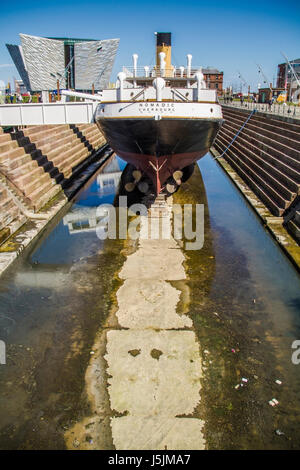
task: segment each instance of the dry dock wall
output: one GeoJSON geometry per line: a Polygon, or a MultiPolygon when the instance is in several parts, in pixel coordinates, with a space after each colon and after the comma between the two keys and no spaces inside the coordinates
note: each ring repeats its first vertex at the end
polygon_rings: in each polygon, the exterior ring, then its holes
{"type": "Polygon", "coordinates": [[[95,124],[82,124],[80,125],[59,125],[31,126],[12,132],[4,132],[0,126],[0,244],[19,228],[28,218],[23,213],[27,211],[37,212],[53,199],[60,191],[68,185],[84,163],[88,159],[106,144],[105,140],[95,124]]]}
{"type": "Polygon", "coordinates": [[[260,113],[253,114],[248,122],[231,146],[227,148],[249,115],[249,110],[244,110],[227,106],[223,106],[224,123],[218,134],[213,147],[222,155],[225,150],[224,158],[261,200],[274,216],[283,218],[283,223],[293,236],[300,242],[300,201],[299,197],[300,191],[300,121],[288,118],[260,113]]]}

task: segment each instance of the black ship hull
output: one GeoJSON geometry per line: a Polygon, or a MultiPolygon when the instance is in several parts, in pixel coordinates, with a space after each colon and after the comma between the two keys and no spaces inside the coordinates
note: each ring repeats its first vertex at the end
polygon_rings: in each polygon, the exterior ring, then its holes
{"type": "Polygon", "coordinates": [[[185,168],[206,154],[211,146],[222,123],[222,119],[178,119],[174,118],[157,120],[144,118],[112,119],[107,118],[103,119],[97,118],[97,124],[105,136],[109,144],[118,155],[146,175],[152,180],[157,194],[163,189],[166,181],[172,176],[175,171],[185,168]]]}

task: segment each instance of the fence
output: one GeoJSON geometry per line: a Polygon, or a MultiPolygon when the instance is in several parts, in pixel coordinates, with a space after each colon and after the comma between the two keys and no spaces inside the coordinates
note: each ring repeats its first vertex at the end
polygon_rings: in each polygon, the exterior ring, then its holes
{"type": "Polygon", "coordinates": [[[300,119],[300,106],[281,104],[273,104],[271,105],[244,101],[242,105],[240,101],[227,101],[223,99],[219,99],[220,103],[229,106],[251,111],[255,109],[260,112],[267,113],[273,115],[277,115],[295,118],[296,119],[300,119]]]}

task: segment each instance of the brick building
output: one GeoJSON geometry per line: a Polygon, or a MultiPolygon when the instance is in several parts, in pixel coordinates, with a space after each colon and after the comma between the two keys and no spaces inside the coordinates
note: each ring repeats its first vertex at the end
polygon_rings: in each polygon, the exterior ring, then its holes
{"type": "Polygon", "coordinates": [[[204,78],[205,81],[208,89],[215,89],[218,91],[218,95],[222,95],[223,85],[223,72],[219,71],[218,69],[212,68],[203,68],[202,71],[204,78]]]}

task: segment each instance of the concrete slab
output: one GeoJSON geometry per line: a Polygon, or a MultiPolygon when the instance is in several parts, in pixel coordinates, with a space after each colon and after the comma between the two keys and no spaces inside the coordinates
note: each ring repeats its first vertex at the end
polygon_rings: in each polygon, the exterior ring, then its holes
{"type": "Polygon", "coordinates": [[[179,301],[180,295],[180,291],[171,286],[168,282],[154,280],[150,281],[141,279],[137,284],[136,279],[127,279],[118,291],[117,294],[119,309],[116,314],[120,325],[124,328],[139,329],[167,329],[192,328],[192,321],[187,315],[178,315],[176,312],[176,306],[179,301]]]}
{"type": "Polygon", "coordinates": [[[108,366],[107,373],[112,377],[108,377],[111,408],[119,413],[127,413],[133,416],[147,417],[154,416],[165,416],[174,417],[178,415],[187,415],[192,414],[200,399],[201,362],[199,352],[199,347],[196,341],[195,333],[191,331],[162,331],[112,330],[107,333],[107,352],[105,356],[108,366]]]}
{"type": "Polygon", "coordinates": [[[123,450],[134,450],[138,449],[143,450],[201,450],[205,449],[205,443],[202,431],[203,421],[192,418],[172,418],[166,417],[160,418],[146,417],[148,418],[126,416],[121,418],[112,418],[111,424],[113,435],[113,441],[116,449],[123,450]]]}

